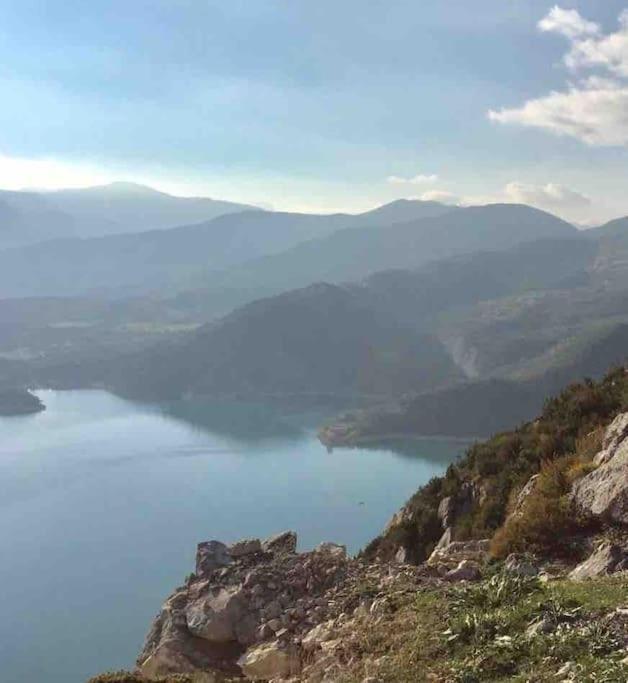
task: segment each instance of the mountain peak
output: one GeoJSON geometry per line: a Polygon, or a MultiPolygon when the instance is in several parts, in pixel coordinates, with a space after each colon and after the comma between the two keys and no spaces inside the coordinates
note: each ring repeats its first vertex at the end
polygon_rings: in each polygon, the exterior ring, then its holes
{"type": "Polygon", "coordinates": [[[113,181],[113,182],[100,186],[91,187],[86,189],[97,191],[97,190],[119,194],[132,194],[136,195],[140,194],[144,195],[151,194],[165,194],[149,186],[129,181],[113,181]]]}

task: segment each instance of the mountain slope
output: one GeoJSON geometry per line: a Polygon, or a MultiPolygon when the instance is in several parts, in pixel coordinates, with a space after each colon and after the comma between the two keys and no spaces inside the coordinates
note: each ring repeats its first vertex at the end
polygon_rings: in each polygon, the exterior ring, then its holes
{"type": "Polygon", "coordinates": [[[126,394],[151,398],[175,397],[187,394],[323,394],[346,395],[367,394],[394,395],[421,386],[434,386],[460,375],[437,341],[425,335],[416,334],[371,307],[359,294],[337,286],[319,284],[247,305],[221,320],[190,334],[179,343],[160,346],[124,363],[108,377],[114,389],[126,394]]]}
{"type": "Polygon", "coordinates": [[[146,186],[127,182],[115,182],[107,185],[78,189],[68,189],[42,193],[48,202],[59,210],[73,217],[79,227],[77,235],[81,237],[90,237],[168,228],[210,220],[218,216],[258,208],[249,205],[205,198],[193,198],[173,196],[146,186]]]}
{"type": "Polygon", "coordinates": [[[77,225],[74,217],[62,211],[44,197],[36,193],[28,192],[15,192],[0,190],[0,248],[26,245],[47,239],[74,236],[77,232],[77,225]]]}
{"type": "Polygon", "coordinates": [[[113,183],[109,185],[80,189],[70,189],[51,192],[19,191],[0,191],[0,248],[19,246],[65,237],[90,237],[167,228],[209,220],[221,215],[257,208],[247,205],[209,199],[176,197],[134,183],[113,183]]]}
{"type": "MultiPolygon", "coordinates": [[[[360,215],[335,214],[329,215],[303,214],[254,210],[228,214],[194,225],[89,239],[70,239],[46,242],[0,253],[0,297],[61,295],[74,296],[96,293],[107,293],[116,295],[148,293],[157,290],[173,291],[189,288],[203,280],[208,272],[227,268],[265,255],[283,251],[301,242],[326,235],[349,225],[357,230],[402,213],[421,216],[450,211],[449,207],[425,202],[408,202],[400,204],[394,203],[360,215]],[[36,266],[37,278],[31,276],[36,266]]],[[[259,298],[264,282],[255,282],[255,294],[244,300],[259,298]]],[[[106,215],[117,215],[112,211],[106,215]]]]}
{"type": "Polygon", "coordinates": [[[209,277],[206,284],[208,289],[217,288],[245,290],[262,285],[267,293],[283,291],[317,281],[338,282],[357,280],[377,271],[399,268],[417,268],[429,262],[476,251],[505,249],[522,243],[544,238],[561,238],[579,235],[574,227],[548,213],[522,205],[489,205],[452,210],[440,216],[395,224],[384,229],[380,227],[348,228],[296,246],[286,252],[266,257],[209,277]]]}

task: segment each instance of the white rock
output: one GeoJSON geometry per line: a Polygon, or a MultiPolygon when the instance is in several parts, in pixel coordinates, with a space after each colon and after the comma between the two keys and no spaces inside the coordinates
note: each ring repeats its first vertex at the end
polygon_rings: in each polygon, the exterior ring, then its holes
{"type": "Polygon", "coordinates": [[[281,647],[278,641],[274,641],[250,648],[242,655],[238,661],[244,675],[251,680],[261,680],[265,681],[284,678],[297,674],[300,669],[299,659],[295,652],[281,647]]]}
{"type": "Polygon", "coordinates": [[[222,589],[213,595],[206,596],[188,605],[185,615],[188,629],[194,635],[213,642],[227,642],[236,639],[235,626],[242,619],[244,610],[240,589],[236,587],[228,589],[222,589]]]}

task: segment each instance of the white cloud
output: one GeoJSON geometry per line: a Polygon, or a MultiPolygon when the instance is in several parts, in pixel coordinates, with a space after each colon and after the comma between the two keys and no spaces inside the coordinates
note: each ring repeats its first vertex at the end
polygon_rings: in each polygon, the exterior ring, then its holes
{"type": "Polygon", "coordinates": [[[504,187],[504,195],[509,201],[531,205],[552,210],[574,210],[586,207],[591,204],[590,198],[581,193],[556,183],[548,183],[544,185],[535,185],[518,182],[511,182],[504,187]]]}
{"type": "Polygon", "coordinates": [[[432,191],[427,191],[421,194],[418,198],[423,201],[433,201],[445,204],[456,205],[460,204],[461,200],[456,194],[442,190],[430,190],[432,191]]]}
{"type": "Polygon", "coordinates": [[[547,15],[538,24],[540,30],[547,32],[555,32],[572,39],[584,36],[589,36],[598,34],[600,29],[596,23],[584,19],[577,10],[567,10],[555,5],[547,15]]]}
{"type": "Polygon", "coordinates": [[[430,184],[435,182],[439,179],[437,174],[419,174],[412,177],[404,177],[392,175],[387,178],[387,182],[391,184],[408,184],[415,185],[430,184]]]}
{"type": "Polygon", "coordinates": [[[628,146],[628,28],[628,11],[623,11],[619,18],[619,30],[603,35],[598,25],[585,19],[575,10],[567,10],[555,6],[539,24],[541,31],[557,33],[569,39],[570,47],[564,58],[565,63],[577,76],[577,80],[562,91],[554,91],[544,96],[527,101],[520,107],[488,111],[489,120],[503,124],[514,124],[543,129],[557,135],[571,136],[593,146],[628,146]],[[593,75],[578,75],[580,71],[591,68],[607,70],[607,76],[593,75]]]}

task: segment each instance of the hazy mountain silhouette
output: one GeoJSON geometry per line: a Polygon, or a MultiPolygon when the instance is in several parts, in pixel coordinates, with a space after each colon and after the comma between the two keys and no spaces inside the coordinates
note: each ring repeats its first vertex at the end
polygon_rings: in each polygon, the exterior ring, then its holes
{"type": "MultiPolygon", "coordinates": [[[[451,208],[431,202],[414,201],[393,203],[359,215],[337,214],[327,215],[305,214],[253,210],[228,214],[202,223],[174,228],[88,239],[68,239],[45,242],[22,248],[0,251],[0,292],[3,297],[55,295],[72,296],[99,293],[122,295],[189,289],[203,282],[209,272],[220,270],[266,255],[283,251],[298,244],[349,226],[359,229],[403,215],[432,216],[448,212],[451,208]]],[[[107,188],[118,198],[129,191],[134,208],[139,197],[166,197],[168,202],[173,198],[141,188],[141,192],[125,185],[123,190],[107,188]]],[[[89,198],[88,207],[94,194],[101,199],[107,194],[100,188],[89,190],[65,191],[58,196],[79,197],[78,204],[89,198]]],[[[254,286],[263,288],[265,283],[259,280],[254,286]]]]}
{"type": "Polygon", "coordinates": [[[108,185],[87,188],[52,191],[0,191],[0,248],[25,245],[63,237],[90,237],[168,228],[212,219],[220,215],[256,208],[248,205],[203,198],[190,198],[176,197],[136,183],[115,182],[108,185]]]}
{"type": "Polygon", "coordinates": [[[16,192],[0,190],[0,248],[25,245],[48,239],[73,236],[77,234],[77,226],[74,218],[56,207],[43,196],[33,192],[16,192]]]}
{"type": "Polygon", "coordinates": [[[579,233],[573,226],[550,214],[527,206],[510,204],[497,204],[478,207],[457,208],[438,216],[384,226],[343,229],[321,238],[300,244],[282,253],[272,255],[208,277],[207,289],[226,289],[247,291],[256,286],[264,286],[266,294],[304,286],[314,281],[341,282],[360,279],[374,272],[396,268],[409,269],[416,268],[430,262],[479,251],[498,251],[523,243],[545,238],[576,237],[579,233]]]}

